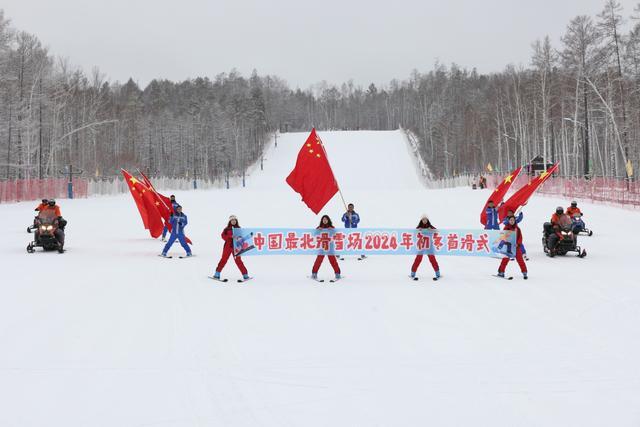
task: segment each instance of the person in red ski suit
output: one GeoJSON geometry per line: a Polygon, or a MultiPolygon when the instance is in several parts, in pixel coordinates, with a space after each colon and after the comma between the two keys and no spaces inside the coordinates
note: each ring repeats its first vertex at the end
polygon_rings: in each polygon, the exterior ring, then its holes
{"type": "MultiPolygon", "coordinates": [[[[527,267],[525,261],[523,257],[522,249],[522,234],[521,230],[517,224],[515,216],[512,215],[507,217],[508,223],[504,226],[504,230],[515,230],[516,234],[516,259],[520,267],[524,280],[528,279],[527,267]]],[[[511,259],[509,258],[503,258],[500,265],[498,269],[498,277],[505,277],[505,270],[507,265],[511,259]]]]}
{"type": "MultiPolygon", "coordinates": [[[[222,231],[221,236],[225,243],[224,244],[222,256],[216,268],[214,276],[216,279],[220,279],[220,275],[229,258],[233,253],[233,228],[240,228],[236,215],[231,215],[226,228],[222,231]]],[[[248,272],[240,256],[234,256],[234,260],[245,280],[249,279],[248,272]]]]}
{"type": "MultiPolygon", "coordinates": [[[[339,265],[335,255],[327,255],[330,263],[333,268],[335,275],[336,280],[341,278],[341,273],[339,265]]],[[[317,274],[322,263],[324,259],[325,255],[318,255],[313,265],[312,270],[312,279],[317,279],[317,274]]],[[[317,229],[333,229],[334,227],[330,218],[328,215],[323,215],[321,219],[320,223],[317,229]]]]}
{"type": "MultiPolygon", "coordinates": [[[[419,223],[416,229],[428,229],[432,230],[436,229],[430,222],[428,216],[425,214],[423,214],[419,223]]],[[[423,254],[418,254],[415,259],[411,268],[411,278],[415,278],[417,270],[423,259],[423,254]]],[[[439,266],[436,259],[434,255],[430,254],[429,253],[428,258],[434,270],[436,279],[440,277],[440,273],[439,266]]]]}

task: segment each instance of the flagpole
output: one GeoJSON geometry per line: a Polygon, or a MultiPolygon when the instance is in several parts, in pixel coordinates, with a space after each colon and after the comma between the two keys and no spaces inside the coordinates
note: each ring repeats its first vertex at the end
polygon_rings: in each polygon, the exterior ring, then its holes
{"type": "MultiPolygon", "coordinates": [[[[171,211],[174,209],[170,208],[169,208],[161,197],[158,197],[159,200],[165,207],[171,211]]],[[[150,188],[153,193],[157,195],[159,195],[159,194],[155,189],[153,185],[151,185],[150,188]]],[[[139,174],[148,179],[148,177],[141,172],[139,168],[136,168],[139,174]]]]}
{"type": "Polygon", "coordinates": [[[346,203],[341,190],[334,173],[328,158],[328,156],[321,138],[319,136],[316,131],[316,135],[319,140],[320,140],[320,144],[323,150],[324,154],[327,159],[327,163],[328,163],[331,170],[334,181],[336,185],[346,211],[348,210],[346,203]]]}

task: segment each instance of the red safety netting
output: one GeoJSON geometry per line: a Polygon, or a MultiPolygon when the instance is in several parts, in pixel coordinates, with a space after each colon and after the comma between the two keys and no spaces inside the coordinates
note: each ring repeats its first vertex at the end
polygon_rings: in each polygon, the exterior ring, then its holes
{"type": "MultiPolygon", "coordinates": [[[[571,199],[583,199],[598,202],[603,202],[635,207],[640,207],[640,185],[636,182],[624,179],[614,178],[597,177],[587,180],[583,178],[552,177],[538,189],[538,193],[563,197],[571,199]]],[[[526,184],[532,177],[522,173],[514,183],[512,187],[515,190],[526,184]]],[[[489,175],[487,178],[487,184],[488,188],[494,188],[504,178],[500,175],[489,175]]]]}
{"type": "MultiPolygon", "coordinates": [[[[21,201],[38,200],[44,198],[68,198],[68,181],[63,178],[48,178],[46,179],[29,179],[0,181],[0,203],[16,202],[21,201]]],[[[85,179],[73,179],[73,198],[86,198],[88,190],[88,181],[85,179]]]]}

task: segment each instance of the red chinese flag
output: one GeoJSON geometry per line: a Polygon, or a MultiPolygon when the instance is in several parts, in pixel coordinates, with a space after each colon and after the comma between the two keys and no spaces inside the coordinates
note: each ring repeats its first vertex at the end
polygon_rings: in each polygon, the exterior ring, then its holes
{"type": "Polygon", "coordinates": [[[493,201],[495,206],[499,206],[512,184],[520,174],[522,167],[518,167],[518,168],[505,177],[501,182],[495,189],[491,194],[487,200],[481,212],[480,218],[480,222],[484,225],[486,225],[487,218],[486,217],[486,209],[489,201],[493,201]]]}
{"type": "MultiPolygon", "coordinates": [[[[142,172],[138,170],[144,181],[146,185],[152,192],[154,196],[155,201],[154,202],[164,222],[164,224],[171,232],[172,227],[169,221],[171,214],[173,214],[173,205],[170,198],[163,195],[156,190],[151,182],[147,176],[142,172]]],[[[192,244],[192,241],[185,235],[185,240],[188,244],[192,244]]]]}
{"type": "Polygon", "coordinates": [[[121,171],[126,182],[137,207],[144,225],[145,229],[149,229],[148,220],[148,215],[145,206],[142,194],[136,186],[139,181],[125,170],[121,168],[121,171]]]}
{"type": "MultiPolygon", "coordinates": [[[[173,212],[173,205],[170,198],[158,192],[153,185],[147,176],[139,170],[138,171],[143,178],[145,185],[151,189],[154,193],[158,200],[168,207],[170,214],[174,213],[173,212]]],[[[170,224],[169,227],[170,230],[170,224]]]]}
{"type": "Polygon", "coordinates": [[[338,186],[327,158],[322,142],[313,129],[299,152],[295,167],[286,179],[286,182],[298,193],[302,196],[302,201],[317,215],[326,204],[338,191],[338,186]]]}
{"type": "Polygon", "coordinates": [[[500,208],[498,213],[501,220],[505,217],[508,210],[515,211],[526,205],[529,199],[533,194],[559,167],[559,162],[547,170],[543,172],[513,194],[500,208]]]}
{"type": "Polygon", "coordinates": [[[161,204],[156,198],[153,191],[140,182],[139,182],[134,185],[141,190],[139,191],[142,193],[144,205],[147,212],[148,222],[148,227],[151,237],[155,238],[159,237],[162,233],[164,226],[159,208],[161,204]]]}

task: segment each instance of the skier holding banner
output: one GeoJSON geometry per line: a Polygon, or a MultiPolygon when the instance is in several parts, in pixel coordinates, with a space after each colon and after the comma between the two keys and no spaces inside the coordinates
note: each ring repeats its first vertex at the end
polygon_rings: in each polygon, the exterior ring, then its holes
{"type": "MultiPolygon", "coordinates": [[[[334,282],[341,279],[341,273],[339,265],[335,255],[327,255],[330,263],[333,268],[335,274],[335,278],[330,281],[334,282]]],[[[324,259],[325,255],[318,255],[313,265],[311,279],[321,282],[324,280],[318,279],[317,274],[322,263],[324,259]]],[[[318,230],[327,229],[333,229],[332,221],[328,215],[323,215],[320,222],[319,226],[317,228],[318,230]]]]}
{"type": "MultiPolygon", "coordinates": [[[[509,217],[513,216],[517,217],[516,218],[516,224],[518,224],[522,221],[523,217],[523,212],[520,211],[517,216],[515,214],[513,210],[508,208],[507,212],[507,216],[503,219],[502,224],[506,226],[509,222],[509,217]]],[[[522,242],[519,246],[522,252],[523,257],[525,261],[529,261],[526,250],[523,243],[522,242]]]]}
{"type": "MultiPolygon", "coordinates": [[[[528,279],[528,275],[527,268],[523,255],[522,248],[521,249],[522,241],[522,233],[520,229],[517,224],[517,220],[515,216],[512,215],[508,217],[508,224],[504,226],[504,230],[515,230],[516,234],[516,259],[521,269],[521,271],[525,280],[528,279]]],[[[507,265],[511,259],[507,257],[503,258],[499,267],[497,277],[504,278],[510,280],[514,278],[511,276],[505,278],[505,270],[507,265]]]]}
{"type": "MultiPolygon", "coordinates": [[[[417,254],[413,264],[411,268],[411,272],[410,277],[414,280],[418,280],[416,273],[421,263],[423,258],[423,254],[417,254]]],[[[434,270],[435,274],[432,280],[437,281],[441,277],[438,263],[434,255],[428,253],[428,258],[434,270]]],[[[425,229],[432,230],[437,229],[431,224],[427,215],[423,214],[419,223],[416,228],[420,230],[425,229]]]]}
{"type": "MultiPolygon", "coordinates": [[[[235,215],[231,215],[226,228],[222,231],[221,236],[225,243],[224,244],[222,256],[216,268],[215,274],[212,278],[215,280],[226,282],[228,279],[221,279],[220,275],[229,258],[233,253],[233,228],[240,228],[240,226],[237,218],[235,215]]],[[[243,278],[238,280],[238,282],[243,282],[251,279],[245,266],[240,256],[234,256],[234,261],[242,274],[243,278]]]]}

